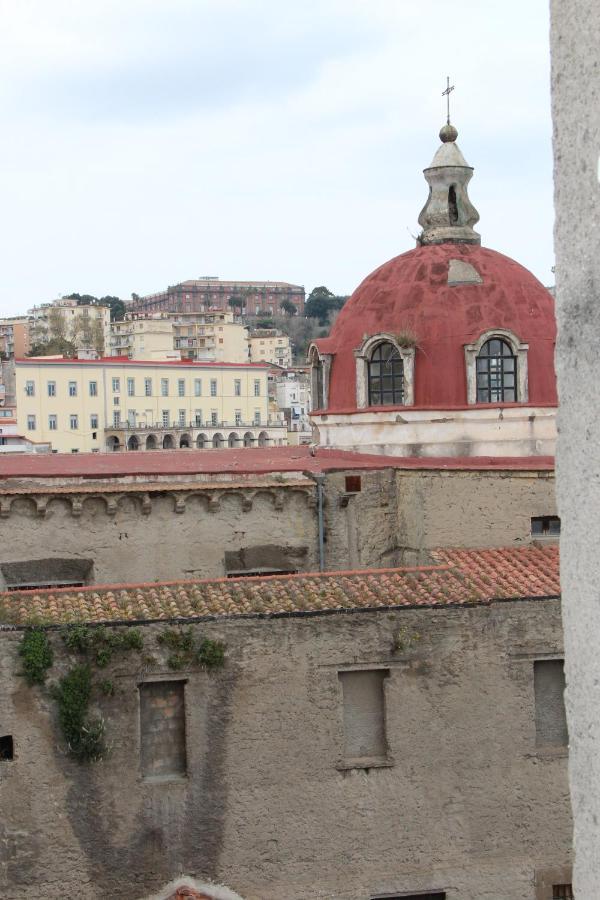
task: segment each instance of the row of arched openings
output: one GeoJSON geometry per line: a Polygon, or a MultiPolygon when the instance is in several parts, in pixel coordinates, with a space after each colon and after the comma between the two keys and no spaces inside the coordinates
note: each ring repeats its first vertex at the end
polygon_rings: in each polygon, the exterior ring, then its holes
{"type": "MultiPolygon", "coordinates": [[[[230,433],[227,437],[221,433],[216,433],[211,437],[201,432],[194,440],[190,434],[185,433],[180,436],[178,442],[175,436],[171,434],[167,434],[161,439],[158,435],[150,434],[145,437],[132,435],[127,439],[125,447],[128,451],[166,449],[188,449],[192,448],[201,449],[215,449],[243,447],[265,447],[269,445],[269,437],[267,432],[261,431],[257,438],[250,432],[241,435],[236,432],[230,433]]],[[[113,451],[120,451],[124,447],[117,435],[111,435],[107,440],[107,449],[113,451]]]]}

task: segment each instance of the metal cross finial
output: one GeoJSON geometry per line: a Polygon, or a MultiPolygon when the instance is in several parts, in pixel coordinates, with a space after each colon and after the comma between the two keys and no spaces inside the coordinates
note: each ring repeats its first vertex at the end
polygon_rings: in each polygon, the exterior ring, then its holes
{"type": "Polygon", "coordinates": [[[450,86],[450,79],[447,75],[447,87],[445,91],[443,91],[442,96],[447,96],[447,124],[450,125],[450,94],[454,89],[454,85],[450,86]]]}

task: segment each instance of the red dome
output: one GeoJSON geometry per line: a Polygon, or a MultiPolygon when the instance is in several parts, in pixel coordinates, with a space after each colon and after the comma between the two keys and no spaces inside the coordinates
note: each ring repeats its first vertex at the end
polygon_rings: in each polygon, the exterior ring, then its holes
{"type": "Polygon", "coordinates": [[[473,343],[484,333],[494,329],[507,329],[528,346],[528,406],[557,405],[554,357],[556,330],[553,298],[546,288],[526,269],[508,257],[477,245],[444,243],[418,247],[387,262],[368,276],[355,291],[340,313],[328,338],[315,342],[321,352],[333,354],[329,385],[328,412],[356,410],[356,369],[353,351],[361,345],[365,337],[383,333],[397,334],[405,330],[415,336],[417,345],[414,375],[414,406],[444,409],[468,405],[464,345],[473,343]],[[470,264],[482,278],[482,283],[447,284],[450,260],[459,260],[470,264]]]}

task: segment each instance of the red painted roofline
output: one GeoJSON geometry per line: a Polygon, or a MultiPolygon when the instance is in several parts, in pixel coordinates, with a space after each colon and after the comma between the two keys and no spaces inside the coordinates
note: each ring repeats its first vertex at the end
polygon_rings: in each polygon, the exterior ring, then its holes
{"type": "Polygon", "coordinates": [[[218,363],[184,360],[133,360],[126,357],[104,357],[96,359],[78,359],[64,358],[60,359],[48,357],[27,357],[25,358],[16,358],[14,363],[29,365],[112,365],[167,366],[199,368],[246,368],[267,370],[271,367],[266,363],[240,363],[226,362],[218,363]]]}
{"type": "Polygon", "coordinates": [[[554,471],[554,458],[549,456],[529,457],[403,457],[356,453],[317,447],[314,457],[308,446],[209,450],[159,450],[115,453],[39,454],[0,457],[0,477],[5,479],[21,477],[30,478],[72,477],[95,478],[114,478],[132,475],[146,476],[233,473],[237,475],[257,475],[279,472],[317,473],[350,470],[376,470],[385,469],[438,471],[443,470],[504,471],[554,471]]]}

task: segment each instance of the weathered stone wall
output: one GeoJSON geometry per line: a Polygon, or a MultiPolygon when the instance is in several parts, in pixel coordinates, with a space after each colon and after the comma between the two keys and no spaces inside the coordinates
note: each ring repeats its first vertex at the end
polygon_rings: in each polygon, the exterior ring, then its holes
{"type": "MultiPolygon", "coordinates": [[[[570,824],[565,748],[537,749],[533,660],[562,655],[559,602],[541,600],[456,609],[422,609],[196,623],[194,634],[226,641],[226,665],[210,675],[193,667],[171,672],[156,638],[164,626],[143,626],[145,645],[99,672],[116,685],[116,695],[100,700],[111,751],[100,763],[79,764],[64,753],[48,688],[31,688],[17,676],[19,632],[0,633],[0,732],[14,736],[15,760],[0,762],[2,817],[0,823],[0,895],[7,900],[43,895],[51,900],[97,900],[145,897],[181,873],[226,884],[247,900],[360,900],[395,893],[445,889],[448,900],[530,900],[550,869],[569,866],[570,824]],[[139,683],[160,679],[185,679],[187,777],[141,779],[139,683]],[[341,671],[380,668],[390,672],[384,679],[388,764],[364,768],[345,768],[341,671]]],[[[54,631],[55,659],[51,680],[70,662],[60,638],[54,631]]]]}
{"type": "Polygon", "coordinates": [[[567,703],[571,741],[571,782],[575,820],[576,869],[574,890],[578,899],[589,900],[598,896],[600,881],[600,656],[596,650],[600,641],[599,585],[600,581],[600,419],[598,409],[600,310],[600,61],[600,4],[595,0],[552,0],[552,96],[554,143],[556,291],[558,328],[557,368],[560,403],[557,457],[559,507],[564,526],[561,542],[561,578],[564,588],[564,608],[566,643],[567,703]]]}
{"type": "MultiPolygon", "coordinates": [[[[27,495],[13,499],[5,518],[0,519],[0,572],[2,563],[53,557],[93,560],[93,568],[87,579],[88,583],[129,583],[222,576],[226,574],[225,553],[279,543],[294,569],[318,570],[318,550],[316,518],[313,509],[316,488],[311,483],[303,489],[256,487],[252,490],[160,490],[152,492],[151,497],[144,490],[84,497],[74,511],[71,495],[44,494],[42,515],[38,508],[39,496],[27,495]]],[[[44,566],[31,569],[42,584],[45,580],[44,566]]]]}
{"type": "Polygon", "coordinates": [[[326,568],[336,569],[419,564],[429,561],[428,551],[437,547],[498,547],[520,546],[531,542],[531,517],[556,515],[553,474],[546,472],[505,472],[417,471],[388,469],[361,474],[361,492],[353,494],[345,493],[345,473],[329,474],[326,484],[327,499],[326,522],[327,529],[326,568]]]}
{"type": "MultiPolygon", "coordinates": [[[[195,487],[126,485],[112,484],[110,491],[78,496],[76,487],[17,494],[4,493],[0,523],[0,590],[11,579],[3,576],[2,564],[30,561],[30,576],[22,566],[25,584],[52,582],[47,559],[86,561],[86,583],[128,583],[222,576],[228,573],[253,570],[316,571],[319,566],[316,485],[311,482],[234,487],[216,483],[195,487]]],[[[555,514],[554,485],[550,472],[415,471],[385,468],[360,472],[361,491],[348,494],[344,471],[325,476],[325,568],[332,570],[393,566],[426,562],[429,549],[440,546],[477,547],[519,545],[531,541],[530,517],[555,514]]]]}

